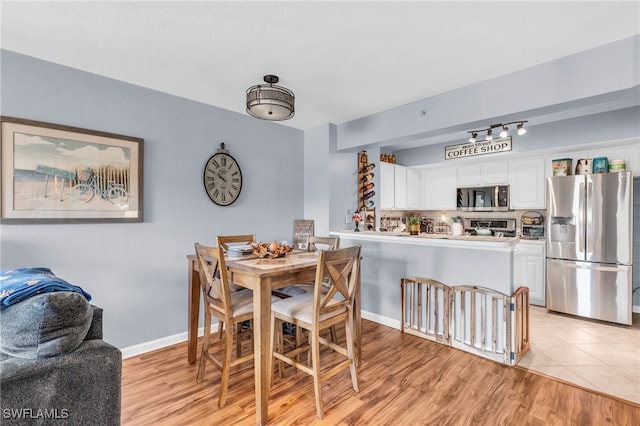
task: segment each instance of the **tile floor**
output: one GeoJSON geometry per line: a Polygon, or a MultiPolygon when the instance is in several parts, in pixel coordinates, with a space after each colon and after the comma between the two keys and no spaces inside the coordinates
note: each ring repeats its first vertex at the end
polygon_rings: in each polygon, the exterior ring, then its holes
{"type": "Polygon", "coordinates": [[[531,306],[530,319],[531,347],[518,364],[519,366],[630,401],[640,404],[640,314],[633,314],[633,326],[623,326],[550,312],[541,307],[531,306]]]}

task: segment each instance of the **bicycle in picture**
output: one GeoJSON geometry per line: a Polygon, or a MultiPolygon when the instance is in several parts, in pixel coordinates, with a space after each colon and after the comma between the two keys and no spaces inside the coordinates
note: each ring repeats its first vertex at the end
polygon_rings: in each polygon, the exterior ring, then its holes
{"type": "Polygon", "coordinates": [[[113,181],[108,181],[106,189],[102,189],[96,182],[96,175],[89,167],[85,170],[79,171],[78,176],[80,181],[81,182],[71,188],[71,197],[74,201],[91,202],[97,193],[104,199],[109,201],[113,204],[124,205],[128,200],[128,195],[123,184],[117,184],[113,181]]]}

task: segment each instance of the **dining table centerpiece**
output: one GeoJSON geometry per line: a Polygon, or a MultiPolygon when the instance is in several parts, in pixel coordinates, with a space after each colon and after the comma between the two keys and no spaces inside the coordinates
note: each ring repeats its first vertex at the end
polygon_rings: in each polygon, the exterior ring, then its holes
{"type": "Polygon", "coordinates": [[[261,243],[253,244],[253,254],[261,258],[277,258],[286,256],[293,251],[293,247],[286,244],[280,244],[274,241],[270,243],[261,243]]]}

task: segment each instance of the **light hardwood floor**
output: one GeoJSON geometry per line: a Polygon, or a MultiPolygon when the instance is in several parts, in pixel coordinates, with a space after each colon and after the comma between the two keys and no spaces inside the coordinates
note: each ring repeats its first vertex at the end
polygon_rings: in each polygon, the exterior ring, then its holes
{"type": "MultiPolygon", "coordinates": [[[[358,370],[360,392],[356,394],[352,390],[348,370],[330,379],[323,388],[326,414],[322,422],[316,418],[311,377],[288,368],[284,380],[275,379],[270,394],[269,425],[445,425],[640,425],[640,405],[580,388],[519,367],[509,367],[368,321],[363,321],[363,361],[358,370]]],[[[255,425],[254,385],[252,365],[241,366],[232,372],[227,405],[221,409],[216,406],[220,375],[214,368],[208,369],[201,385],[195,382],[197,366],[187,364],[186,342],[123,361],[122,425],[255,425]]]]}

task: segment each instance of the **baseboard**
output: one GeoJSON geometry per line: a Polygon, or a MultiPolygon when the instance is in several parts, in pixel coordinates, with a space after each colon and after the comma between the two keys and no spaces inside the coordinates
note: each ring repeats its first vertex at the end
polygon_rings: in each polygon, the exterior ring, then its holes
{"type": "MultiPolygon", "coordinates": [[[[180,333],[158,339],[127,347],[121,349],[122,357],[124,359],[140,355],[149,352],[187,341],[188,337],[187,332],[180,333]]],[[[211,332],[214,333],[218,331],[218,323],[214,323],[211,328],[211,332]]],[[[204,327],[200,327],[198,330],[198,337],[202,336],[204,333],[204,327]]]]}
{"type": "MultiPolygon", "coordinates": [[[[132,357],[187,341],[188,337],[186,332],[180,333],[154,340],[127,347],[121,349],[123,359],[132,357]]],[[[362,311],[361,314],[362,318],[368,320],[393,328],[400,329],[400,321],[381,316],[370,312],[362,311]]],[[[212,324],[212,332],[217,332],[218,323],[212,324]]],[[[204,327],[200,327],[198,330],[198,336],[202,336],[204,331],[204,327]]]]}

